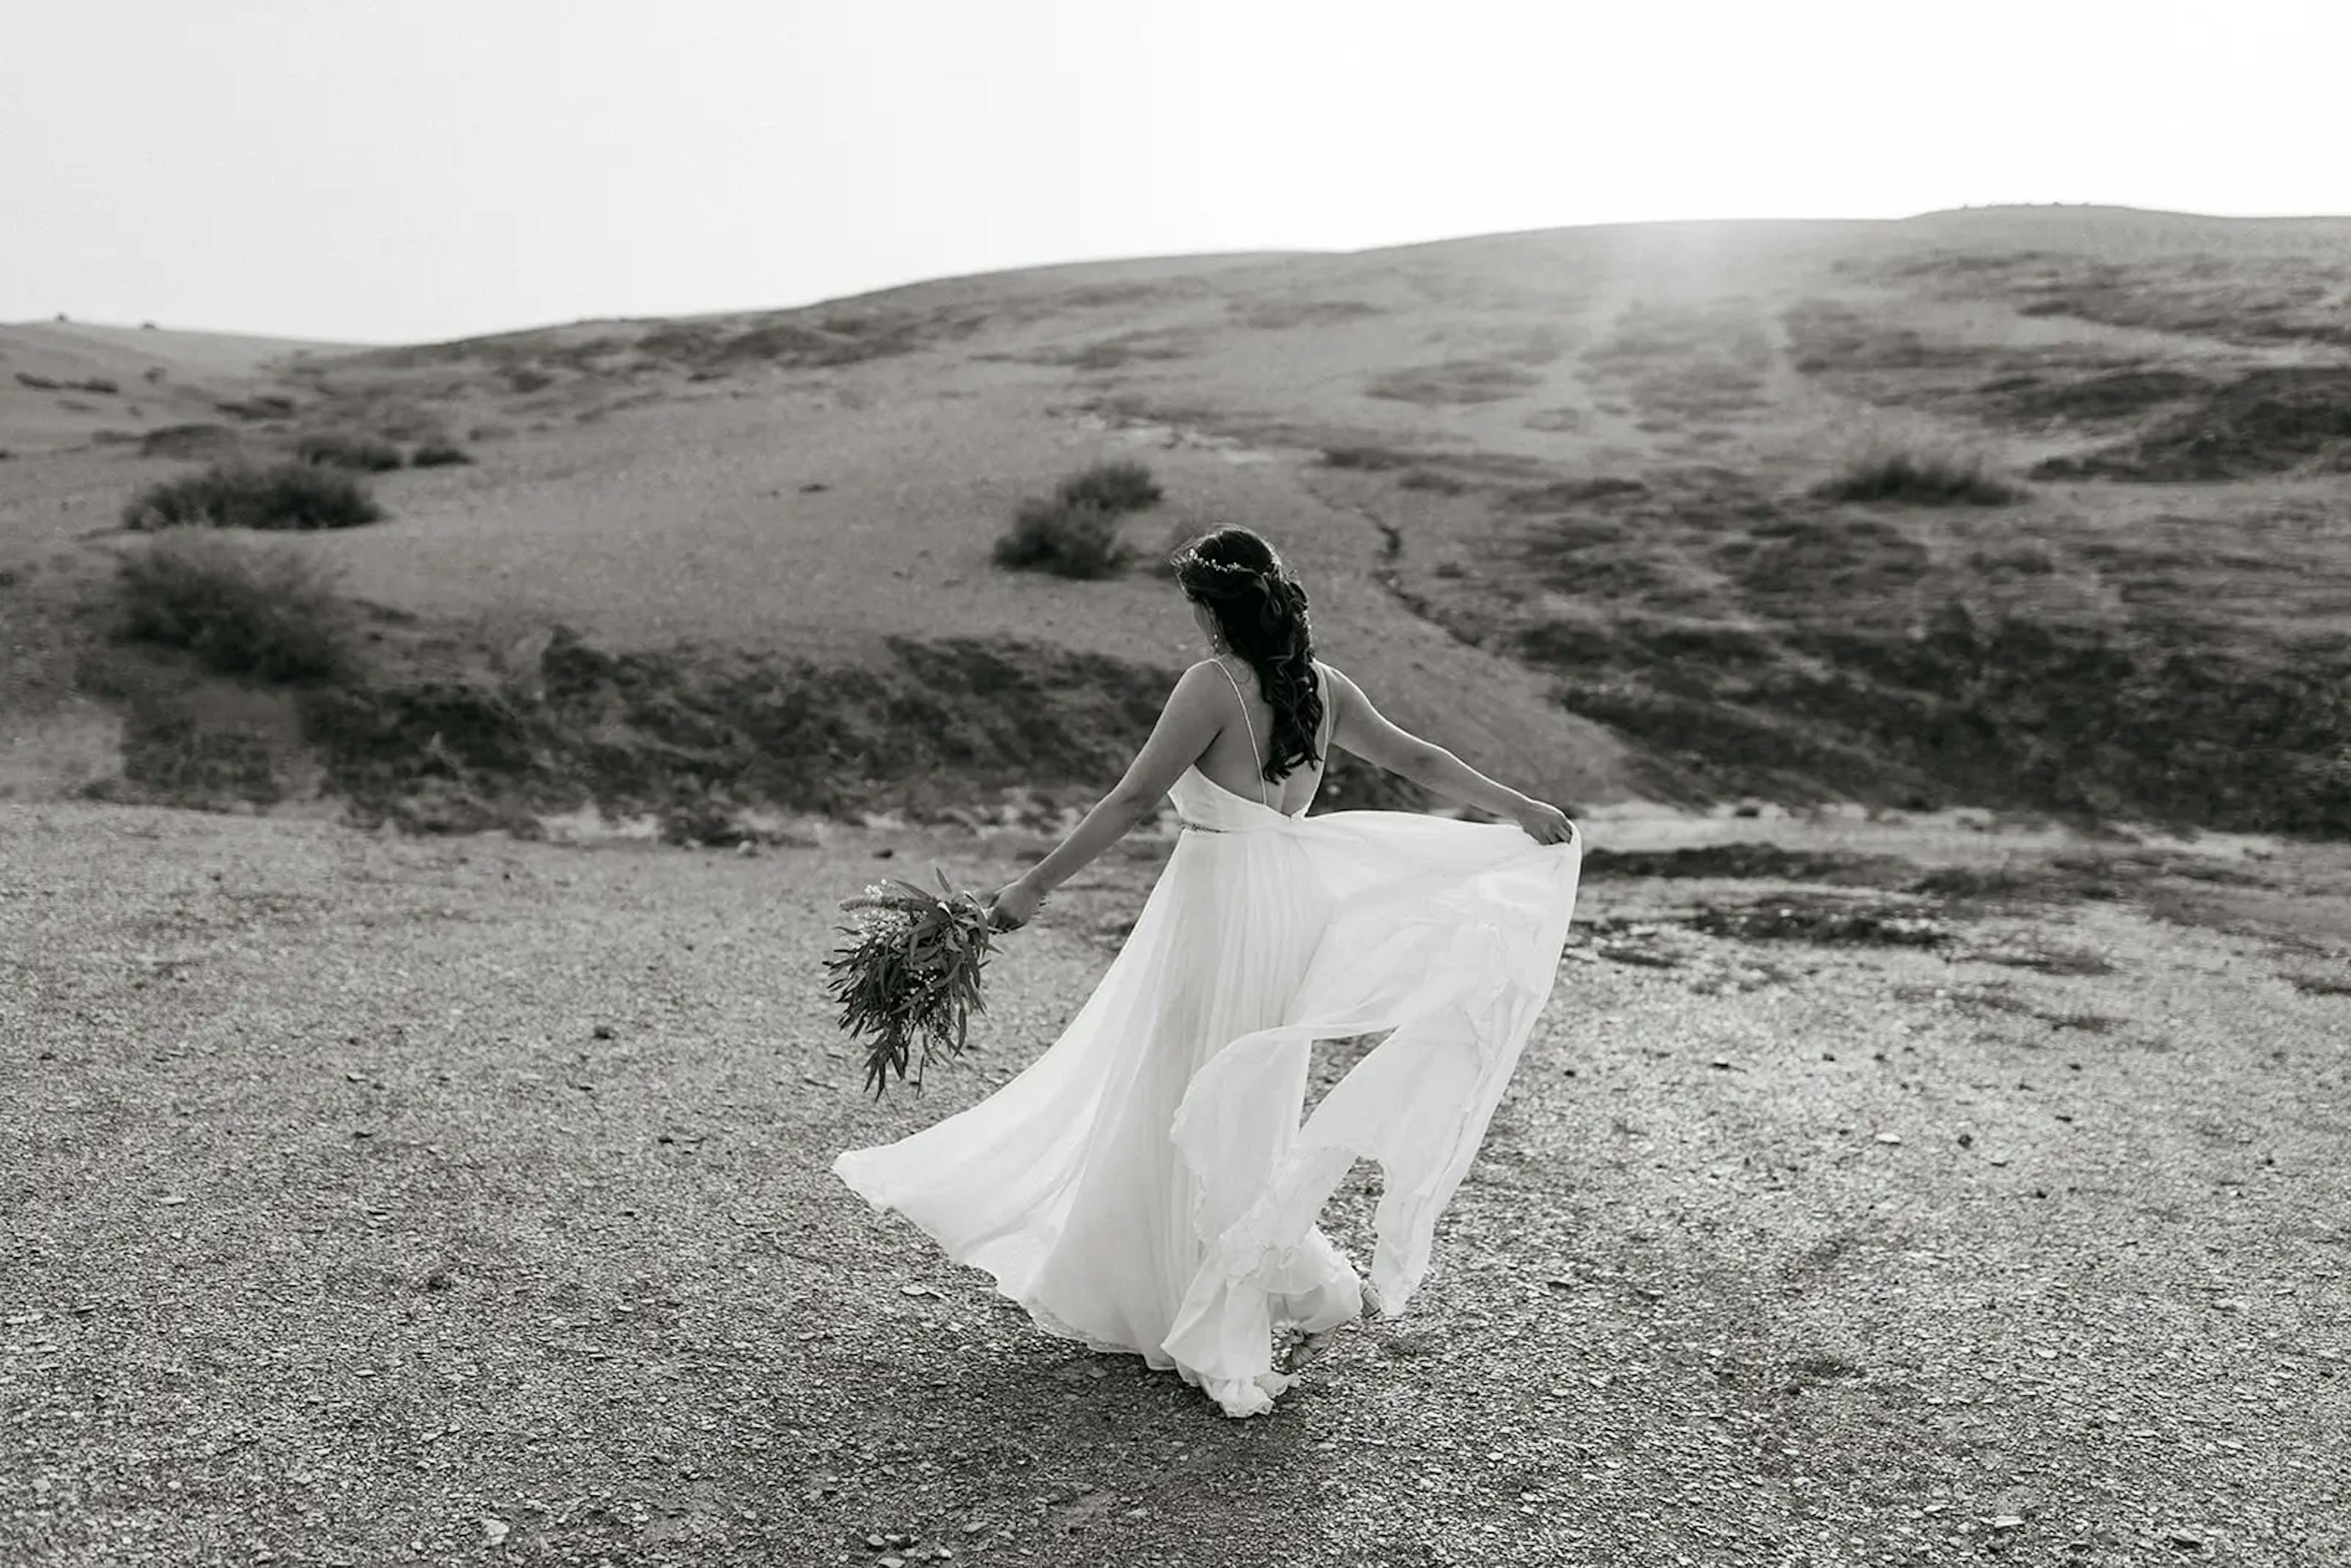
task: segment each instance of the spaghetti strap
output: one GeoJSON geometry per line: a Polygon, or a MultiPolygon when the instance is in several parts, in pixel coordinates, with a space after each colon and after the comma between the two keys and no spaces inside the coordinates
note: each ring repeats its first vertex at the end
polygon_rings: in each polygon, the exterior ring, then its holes
{"type": "Polygon", "coordinates": [[[1327,771],[1329,741],[1335,724],[1328,676],[1328,666],[1316,659],[1313,663],[1323,712],[1315,750],[1322,765],[1327,771]]]}
{"type": "Polygon", "coordinates": [[[1260,803],[1270,807],[1270,802],[1264,798],[1266,782],[1263,772],[1263,762],[1259,753],[1254,733],[1254,727],[1246,699],[1231,669],[1220,658],[1213,661],[1227,676],[1235,692],[1249,737],[1253,765],[1259,785],[1260,803]]]}

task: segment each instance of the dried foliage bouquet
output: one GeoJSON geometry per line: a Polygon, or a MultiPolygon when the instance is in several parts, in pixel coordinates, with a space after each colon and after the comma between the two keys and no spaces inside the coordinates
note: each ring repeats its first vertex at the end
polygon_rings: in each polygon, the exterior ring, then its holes
{"type": "Polygon", "coordinates": [[[954,888],[941,872],[938,894],[898,878],[869,884],[863,894],[841,902],[852,921],[839,928],[848,939],[826,960],[829,995],[841,1008],[840,1027],[853,1037],[867,1035],[866,1085],[879,1101],[893,1071],[903,1082],[913,1061],[916,1089],[935,1052],[961,1053],[967,1042],[969,1017],[983,1010],[980,976],[992,945],[989,909],[976,894],[954,888]],[[919,1060],[913,1053],[917,1039],[922,1046],[919,1060]]]}

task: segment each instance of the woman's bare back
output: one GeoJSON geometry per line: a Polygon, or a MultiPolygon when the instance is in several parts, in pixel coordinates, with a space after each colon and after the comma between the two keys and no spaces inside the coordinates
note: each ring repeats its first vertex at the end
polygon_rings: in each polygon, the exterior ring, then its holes
{"type": "Polygon", "coordinates": [[[1226,697],[1230,718],[1193,765],[1213,783],[1245,799],[1261,801],[1290,815],[1303,810],[1312,800],[1327,765],[1332,695],[1325,667],[1318,660],[1314,665],[1325,714],[1316,739],[1317,762],[1294,769],[1276,781],[1264,779],[1260,766],[1273,730],[1274,714],[1259,689],[1255,673],[1243,660],[1223,657],[1209,661],[1224,668],[1235,690],[1226,697]]]}

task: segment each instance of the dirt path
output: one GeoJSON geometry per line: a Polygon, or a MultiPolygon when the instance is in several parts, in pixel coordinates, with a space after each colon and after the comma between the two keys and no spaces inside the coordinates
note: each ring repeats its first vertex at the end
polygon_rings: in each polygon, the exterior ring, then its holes
{"type": "MultiPolygon", "coordinates": [[[[1106,861],[992,971],[986,1053],[878,1109],[862,1101],[816,988],[833,901],[878,872],[926,864],[922,844],[868,834],[758,858],[362,836],[326,825],[105,808],[0,806],[0,1561],[15,1563],[886,1563],[1248,1564],[2019,1563],[2324,1564],[2351,1560],[2348,998],[2330,992],[2341,956],[2157,919],[2130,897],[2013,915],[1953,913],[1942,948],[1877,948],[1708,936],[1685,916],[1740,906],[1762,887],[1593,874],[1562,984],[1442,1235],[1435,1274],[1407,1318],[1343,1337],[1276,1418],[1231,1424],[1173,1379],[1049,1341],[898,1221],[871,1217],[823,1173],[832,1151],[925,1124],[1011,1072],[1075,1008],[1154,869],[1148,848],[1106,861]]],[[[1011,869],[966,842],[942,863],[981,885],[1011,869]]],[[[1360,1201],[1333,1228],[1361,1241],[1360,1201]]]]}

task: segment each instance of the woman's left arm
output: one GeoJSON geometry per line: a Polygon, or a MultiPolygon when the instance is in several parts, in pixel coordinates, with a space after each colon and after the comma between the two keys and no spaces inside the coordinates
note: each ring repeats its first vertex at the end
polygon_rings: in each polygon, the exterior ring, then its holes
{"type": "Polygon", "coordinates": [[[1222,727],[1212,698],[1224,688],[1212,688],[1207,663],[1189,668],[1172,691],[1153,732],[1123,777],[1058,847],[995,895],[992,906],[998,929],[1013,929],[1027,922],[1045,895],[1096,858],[1157,808],[1183,771],[1205,751],[1222,727]]]}

